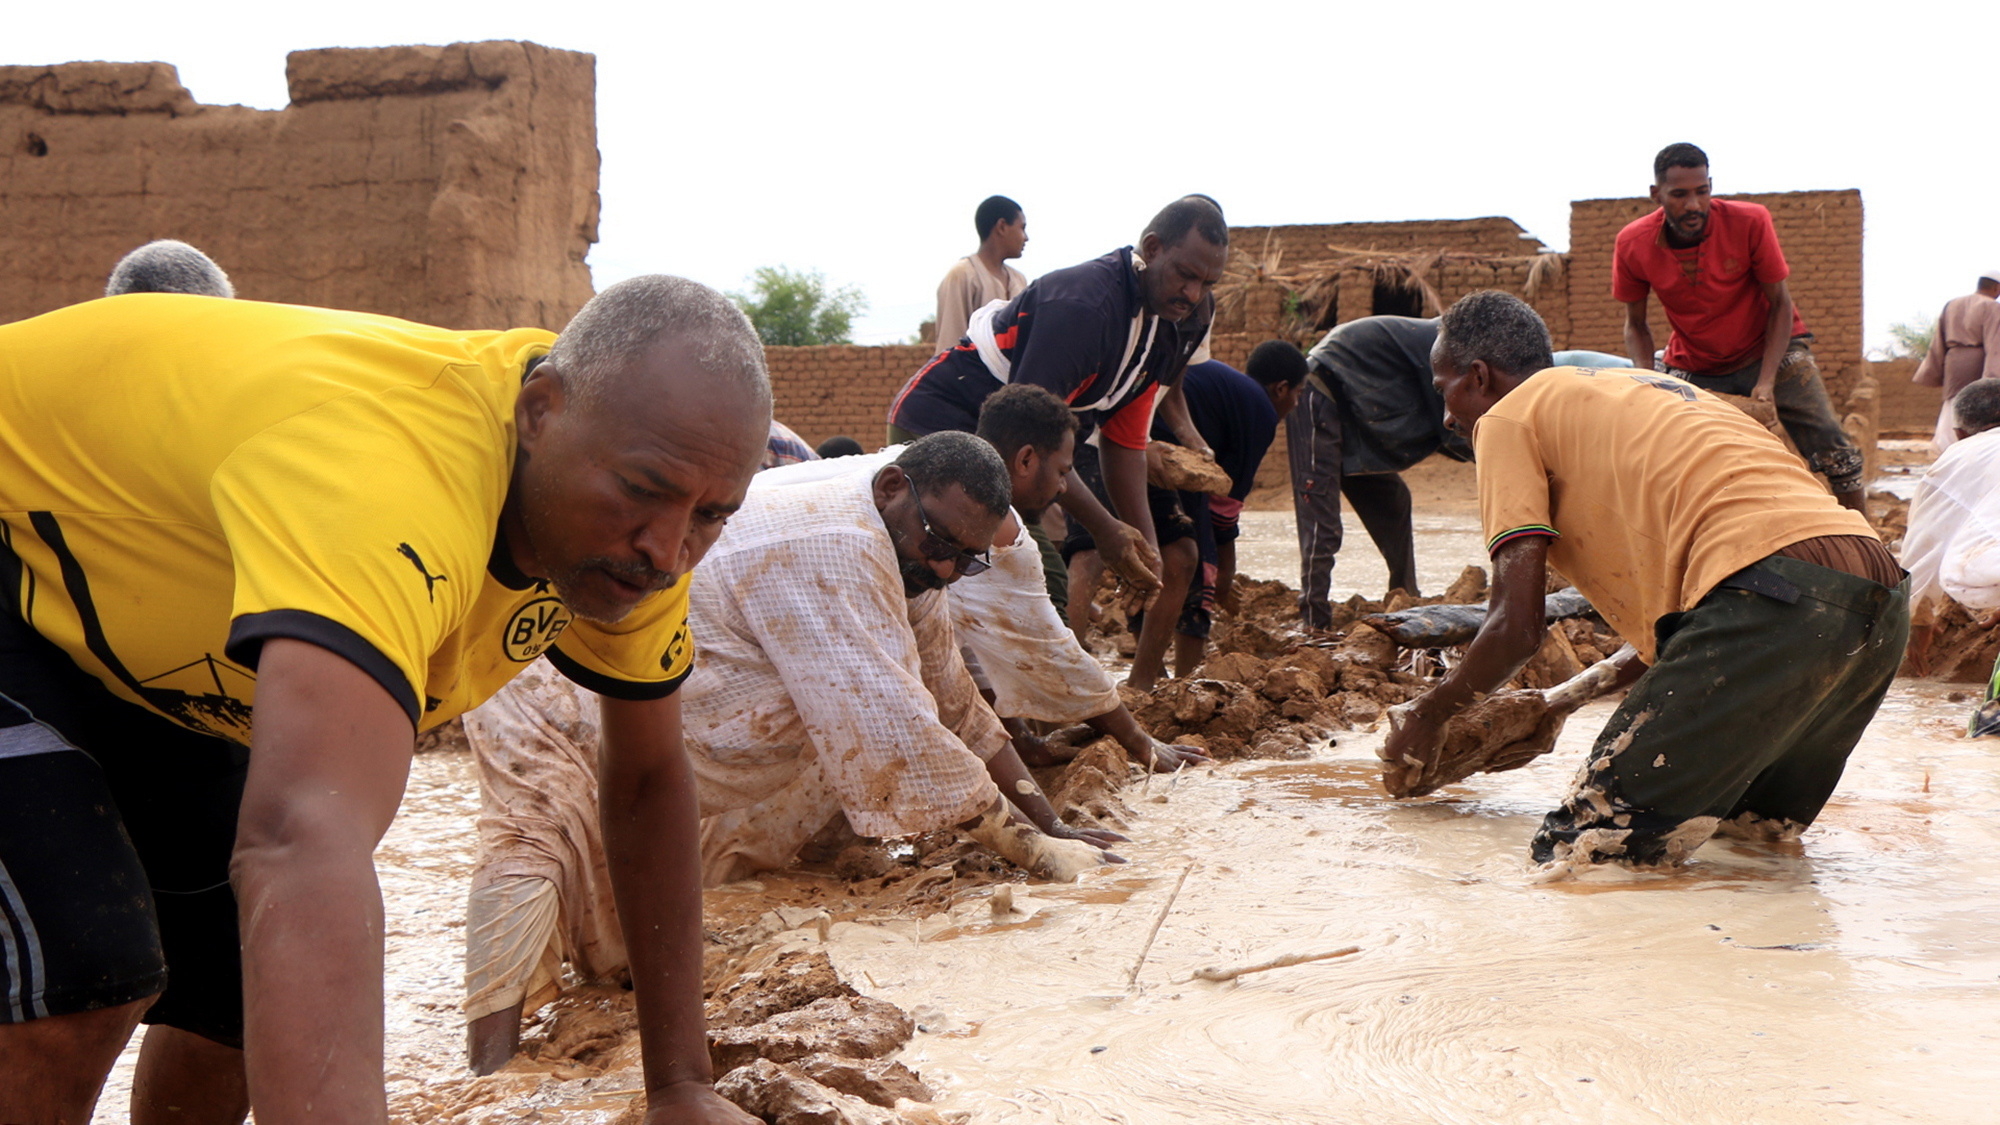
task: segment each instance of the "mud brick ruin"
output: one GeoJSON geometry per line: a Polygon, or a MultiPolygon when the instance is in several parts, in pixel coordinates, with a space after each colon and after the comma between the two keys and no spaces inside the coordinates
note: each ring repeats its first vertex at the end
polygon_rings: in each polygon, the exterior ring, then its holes
{"type": "Polygon", "coordinates": [[[593,56],[516,41],[433,47],[309,50],[287,56],[290,107],[276,111],[197,104],[167,63],[102,63],[0,67],[0,252],[10,263],[11,283],[0,287],[0,322],[22,318],[101,295],[106,277],[120,256],[152,238],[180,238],[209,252],[229,273],[241,297],[381,312],[451,327],[561,326],[593,293],[584,255],[596,238],[598,209],[593,56]]]}
{"type": "MultiPolygon", "coordinates": [[[[0,322],[98,296],[112,263],[149,238],[178,237],[209,251],[229,272],[242,297],[376,311],[453,327],[560,326],[592,293],[585,255],[596,237],[598,206],[593,56],[519,41],[298,52],[286,60],[291,106],[276,112],[196,103],[167,63],[100,63],[0,67],[0,250],[14,267],[0,294],[0,322]]],[[[1239,366],[1257,341],[1281,334],[1307,345],[1329,326],[1372,314],[1428,315],[1475,288],[1494,287],[1526,297],[1547,319],[1558,346],[1622,352],[1622,308],[1610,296],[1610,251],[1618,228],[1651,207],[1643,197],[1573,202],[1568,253],[1554,253],[1506,217],[1237,228],[1213,354],[1239,366]]],[[[1790,287],[1817,339],[1816,351],[1835,403],[1849,403],[1862,378],[1862,205],[1858,190],[1743,195],[1770,208],[1794,272],[1790,287]]],[[[887,403],[931,349],[900,345],[769,349],[778,416],[814,444],[837,433],[879,443],[887,403]]],[[[1907,374],[1883,376],[1881,420],[1900,429],[1927,426],[1936,406],[1908,393],[1907,374]]],[[[1259,484],[1284,484],[1282,432],[1259,484]]],[[[1656,339],[1666,338],[1656,301],[1656,339]]]]}

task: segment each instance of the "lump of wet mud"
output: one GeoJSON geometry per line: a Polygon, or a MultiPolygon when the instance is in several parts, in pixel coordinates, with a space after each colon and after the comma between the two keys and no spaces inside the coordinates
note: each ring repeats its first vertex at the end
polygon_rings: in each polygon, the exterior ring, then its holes
{"type": "Polygon", "coordinates": [[[1499,692],[1463,711],[1447,724],[1444,743],[1434,760],[1418,771],[1406,763],[1384,762],[1383,785],[1390,795],[1398,798],[1422,796],[1479,772],[1518,768],[1550,748],[1553,738],[1536,748],[1545,722],[1551,718],[1547,701],[1541,691],[1499,692]]]}
{"type": "Polygon", "coordinates": [[[904,1118],[891,1109],[882,1108],[860,1098],[822,1086],[798,1070],[766,1059],[756,1059],[723,1075],[714,1085],[720,1095],[772,1125],[907,1125],[904,1118]]]}
{"type": "Polygon", "coordinates": [[[711,1030],[752,1026],[780,1013],[796,1010],[820,999],[857,996],[854,989],[841,980],[825,953],[816,950],[784,953],[770,965],[743,973],[716,990],[707,1003],[706,1018],[711,1030]]]}
{"type": "Polygon", "coordinates": [[[1387,669],[1393,666],[1399,655],[1398,646],[1392,638],[1364,623],[1357,623],[1351,627],[1336,649],[1336,654],[1353,664],[1376,669],[1387,669]]]}
{"type": "Polygon", "coordinates": [[[1117,796],[1129,776],[1130,758],[1115,738],[1104,737],[1088,745],[1069,763],[1043,772],[1041,780],[1045,794],[1061,821],[1074,826],[1122,829],[1129,824],[1132,812],[1117,796]]]}
{"type": "Polygon", "coordinates": [[[861,1059],[824,1055],[811,1055],[790,1065],[825,1087],[865,1100],[877,1106],[893,1108],[900,1099],[929,1103],[935,1095],[916,1073],[899,1061],[885,1059],[861,1059]]]}
{"type": "Polygon", "coordinates": [[[1483,567],[1469,565],[1464,568],[1461,574],[1445,592],[1442,598],[1442,605],[1482,603],[1487,600],[1489,589],[1488,575],[1483,567]]]}
{"type": "Polygon", "coordinates": [[[896,864],[886,847],[879,844],[855,844],[843,849],[836,857],[833,863],[833,873],[839,878],[850,881],[881,877],[889,872],[896,864]]]}
{"type": "Polygon", "coordinates": [[[710,1028],[708,1038],[712,1064],[717,1072],[729,1071],[759,1058],[785,1063],[813,1054],[832,1054],[864,1059],[882,1057],[901,1047],[915,1031],[909,1015],[894,1004],[864,996],[827,997],[746,1027],[710,1028]]]}
{"type": "Polygon", "coordinates": [[[566,990],[550,1007],[540,1041],[523,1043],[527,1053],[538,1062],[572,1062],[594,1065],[636,1033],[638,1025],[632,993],[615,985],[583,985],[566,990]]]}

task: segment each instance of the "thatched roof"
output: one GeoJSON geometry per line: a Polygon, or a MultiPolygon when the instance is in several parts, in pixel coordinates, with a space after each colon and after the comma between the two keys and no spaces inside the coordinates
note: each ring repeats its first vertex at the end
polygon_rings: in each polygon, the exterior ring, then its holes
{"type": "MultiPolygon", "coordinates": [[[[1377,250],[1325,245],[1322,256],[1287,261],[1283,246],[1274,245],[1269,231],[1261,248],[1234,247],[1223,280],[1215,287],[1218,319],[1238,313],[1251,291],[1274,285],[1285,290],[1304,320],[1317,321],[1344,277],[1356,273],[1367,274],[1371,284],[1419,296],[1426,317],[1440,314],[1444,302],[1431,280],[1442,265],[1465,264],[1494,269],[1527,266],[1523,297],[1533,302],[1544,287],[1561,281],[1566,255],[1549,253],[1504,257],[1446,250],[1377,250]]],[[[1300,327],[1326,327],[1315,323],[1300,327]]]]}

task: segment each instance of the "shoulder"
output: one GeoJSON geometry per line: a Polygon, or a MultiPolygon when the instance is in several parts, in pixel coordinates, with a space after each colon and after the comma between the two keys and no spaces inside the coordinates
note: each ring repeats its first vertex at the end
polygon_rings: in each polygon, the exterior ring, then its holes
{"type": "Polygon", "coordinates": [[[974,280],[973,268],[974,264],[970,257],[962,257],[952,263],[943,276],[942,283],[947,284],[961,284],[974,280]]]}
{"type": "Polygon", "coordinates": [[[1633,220],[1622,227],[1616,239],[1616,244],[1620,248],[1650,240],[1656,236],[1662,226],[1664,218],[1664,210],[1656,207],[1654,210],[1633,220]]]}

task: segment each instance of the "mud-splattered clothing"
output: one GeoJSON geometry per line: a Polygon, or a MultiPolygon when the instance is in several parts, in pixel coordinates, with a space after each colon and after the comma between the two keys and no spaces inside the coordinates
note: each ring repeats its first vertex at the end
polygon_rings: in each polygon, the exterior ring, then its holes
{"type": "Polygon", "coordinates": [[[1042,552],[1025,525],[1012,543],[993,546],[989,571],[957,581],[948,590],[954,627],[976,679],[995,694],[995,709],[1004,716],[1056,723],[1075,723],[1106,714],[1121,704],[1116,689],[1104,667],[1082,647],[1047,595],[1042,552]]]}
{"type": "Polygon", "coordinates": [[[1677,864],[1718,831],[1766,838],[1793,838],[1815,819],[1841,777],[1846,759],[1868,725],[1902,661],[1908,630],[1908,581],[1894,587],[1792,558],[1773,555],[1730,577],[1691,608],[1659,618],[1654,661],[1601,732],[1568,800],[1546,818],[1530,849],[1537,862],[1677,864]]]}
{"type": "Polygon", "coordinates": [[[684,732],[706,811],[753,805],[796,783],[815,763],[856,833],[868,836],[907,835],[965,821],[999,796],[983,762],[1007,744],[1005,730],[980,697],[958,651],[945,590],[905,597],[897,552],[872,496],[872,474],[860,473],[792,487],[754,488],[694,575],[689,613],[702,665],[683,689],[684,732]]]}
{"type": "MultiPolygon", "coordinates": [[[[994,691],[1000,715],[1062,723],[1078,722],[1107,713],[1120,705],[1115,687],[1100,663],[1081,648],[1049,593],[1046,554],[1031,528],[1025,527],[1012,543],[994,545],[989,554],[992,566],[981,574],[960,578],[946,590],[953,627],[967,663],[980,687],[994,691]]],[[[902,453],[902,446],[891,446],[878,452],[758,474],[752,485],[753,491],[802,485],[839,477],[869,480],[902,453]]]]}
{"type": "Polygon", "coordinates": [[[1874,535],[1860,514],[1841,508],[1772,435],[1744,413],[1678,378],[1634,369],[1551,368],[1534,375],[1503,397],[1474,427],[1482,521],[1490,552],[1522,534],[1550,535],[1549,564],[1569,578],[1649,665],[1656,660],[1654,626],[1667,615],[1692,609],[1725,578],[1793,543],[1820,535],[1874,535]]]}
{"type": "Polygon", "coordinates": [[[617,916],[597,811],[597,762],[601,739],[598,697],[575,686],[545,661],[537,661],[484,705],[465,716],[463,728],[477,768],[481,806],[467,930],[467,1020],[526,1001],[529,1010],[554,997],[561,962],[569,961],[586,980],[607,980],[627,968],[627,954],[617,916]]]}
{"type": "Polygon", "coordinates": [[[378,681],[420,729],[431,729],[481,702],[542,653],[595,691],[647,700],[671,693],[688,670],[684,582],[643,602],[614,628],[573,619],[549,587],[519,573],[496,533],[516,454],[513,409],[524,375],[555,338],[541,329],[459,332],[363,313],[172,294],[136,294],[88,302],[0,328],[0,610],[24,618],[117,696],[191,728],[247,745],[258,652],[273,637],[300,639],[341,655],[378,681]]]}

